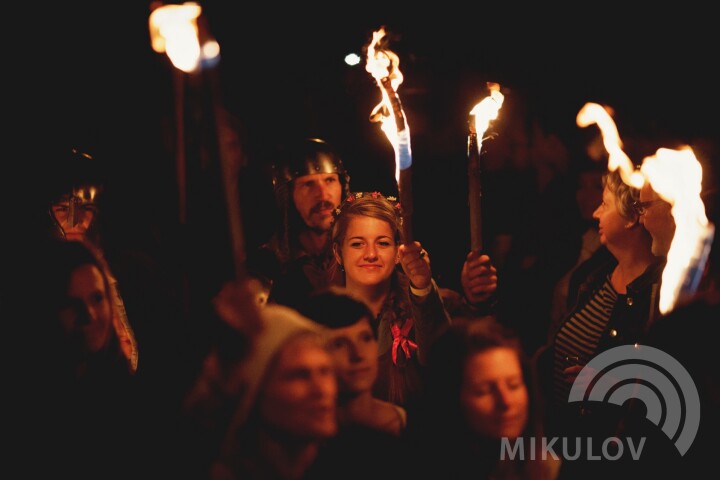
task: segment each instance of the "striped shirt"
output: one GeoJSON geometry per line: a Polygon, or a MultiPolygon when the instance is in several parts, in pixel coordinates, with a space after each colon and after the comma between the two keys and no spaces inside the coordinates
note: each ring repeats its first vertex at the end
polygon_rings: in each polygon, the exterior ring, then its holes
{"type": "Polygon", "coordinates": [[[619,296],[611,284],[609,275],[600,290],[581,308],[575,311],[569,319],[562,325],[555,338],[554,358],[554,399],[557,404],[563,404],[567,401],[572,384],[565,381],[564,369],[574,364],[585,365],[595,356],[600,337],[605,330],[615,304],[619,296]],[[567,356],[576,356],[577,360],[566,361],[567,356]]]}

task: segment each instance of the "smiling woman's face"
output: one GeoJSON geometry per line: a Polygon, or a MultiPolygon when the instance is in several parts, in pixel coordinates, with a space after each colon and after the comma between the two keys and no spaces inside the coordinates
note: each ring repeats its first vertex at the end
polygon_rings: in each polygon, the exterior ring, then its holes
{"type": "Polygon", "coordinates": [[[346,278],[346,284],[350,288],[355,285],[360,286],[374,286],[389,280],[398,261],[398,246],[394,240],[394,232],[389,223],[382,220],[366,216],[353,215],[349,221],[347,230],[341,248],[341,252],[336,252],[337,261],[344,267],[346,278]]]}

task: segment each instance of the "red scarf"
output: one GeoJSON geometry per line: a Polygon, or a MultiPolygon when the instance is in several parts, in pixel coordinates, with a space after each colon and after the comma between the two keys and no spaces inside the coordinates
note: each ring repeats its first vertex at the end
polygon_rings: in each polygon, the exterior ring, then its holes
{"type": "Polygon", "coordinates": [[[407,359],[410,360],[412,351],[418,350],[417,344],[407,337],[414,324],[414,320],[411,318],[407,318],[403,324],[401,329],[396,321],[391,327],[391,332],[393,337],[392,352],[392,359],[394,364],[397,365],[397,352],[399,346],[403,351],[407,359]]]}

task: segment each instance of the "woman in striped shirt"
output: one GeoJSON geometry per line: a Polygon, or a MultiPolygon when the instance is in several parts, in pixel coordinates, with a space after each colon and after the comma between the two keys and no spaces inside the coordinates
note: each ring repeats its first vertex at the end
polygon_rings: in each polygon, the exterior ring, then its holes
{"type": "Polygon", "coordinates": [[[548,420],[549,428],[557,427],[559,435],[564,433],[563,425],[577,426],[577,414],[586,415],[589,410],[583,406],[567,403],[570,389],[577,375],[590,360],[600,353],[616,346],[638,343],[657,312],[658,288],[665,259],[653,256],[651,252],[651,237],[641,224],[635,206],[639,198],[639,190],[623,183],[618,170],[606,175],[603,180],[604,188],[602,202],[592,216],[599,221],[599,231],[602,247],[576,271],[570,283],[569,312],[560,323],[551,330],[549,343],[535,355],[546,400],[554,407],[547,411],[555,413],[548,420]]]}

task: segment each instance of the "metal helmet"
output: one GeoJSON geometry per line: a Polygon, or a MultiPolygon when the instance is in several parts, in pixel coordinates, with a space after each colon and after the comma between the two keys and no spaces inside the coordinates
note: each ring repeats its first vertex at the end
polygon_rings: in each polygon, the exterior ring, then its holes
{"type": "Polygon", "coordinates": [[[273,185],[276,190],[290,183],[300,176],[325,173],[337,173],[343,188],[343,193],[347,193],[349,186],[349,177],[344,167],[342,160],[334,148],[324,140],[317,138],[307,138],[287,146],[281,150],[278,161],[272,165],[273,185]]]}
{"type": "Polygon", "coordinates": [[[98,234],[97,217],[99,210],[99,197],[103,190],[103,181],[98,164],[92,156],[73,147],[68,152],[64,152],[54,159],[50,159],[50,183],[47,193],[47,211],[50,217],[53,235],[64,239],[68,238],[68,230],[77,227],[90,215],[92,215],[85,236],[95,244],[98,234]]]}
{"type": "Polygon", "coordinates": [[[279,211],[279,224],[275,236],[276,244],[273,248],[281,262],[289,259],[297,241],[296,234],[304,227],[304,223],[293,204],[292,195],[293,182],[296,178],[307,175],[329,173],[334,173],[338,175],[342,190],[342,198],[346,197],[349,193],[350,188],[349,183],[350,178],[339,155],[330,144],[320,138],[306,138],[286,145],[280,151],[272,167],[272,180],[275,198],[279,211]]]}

